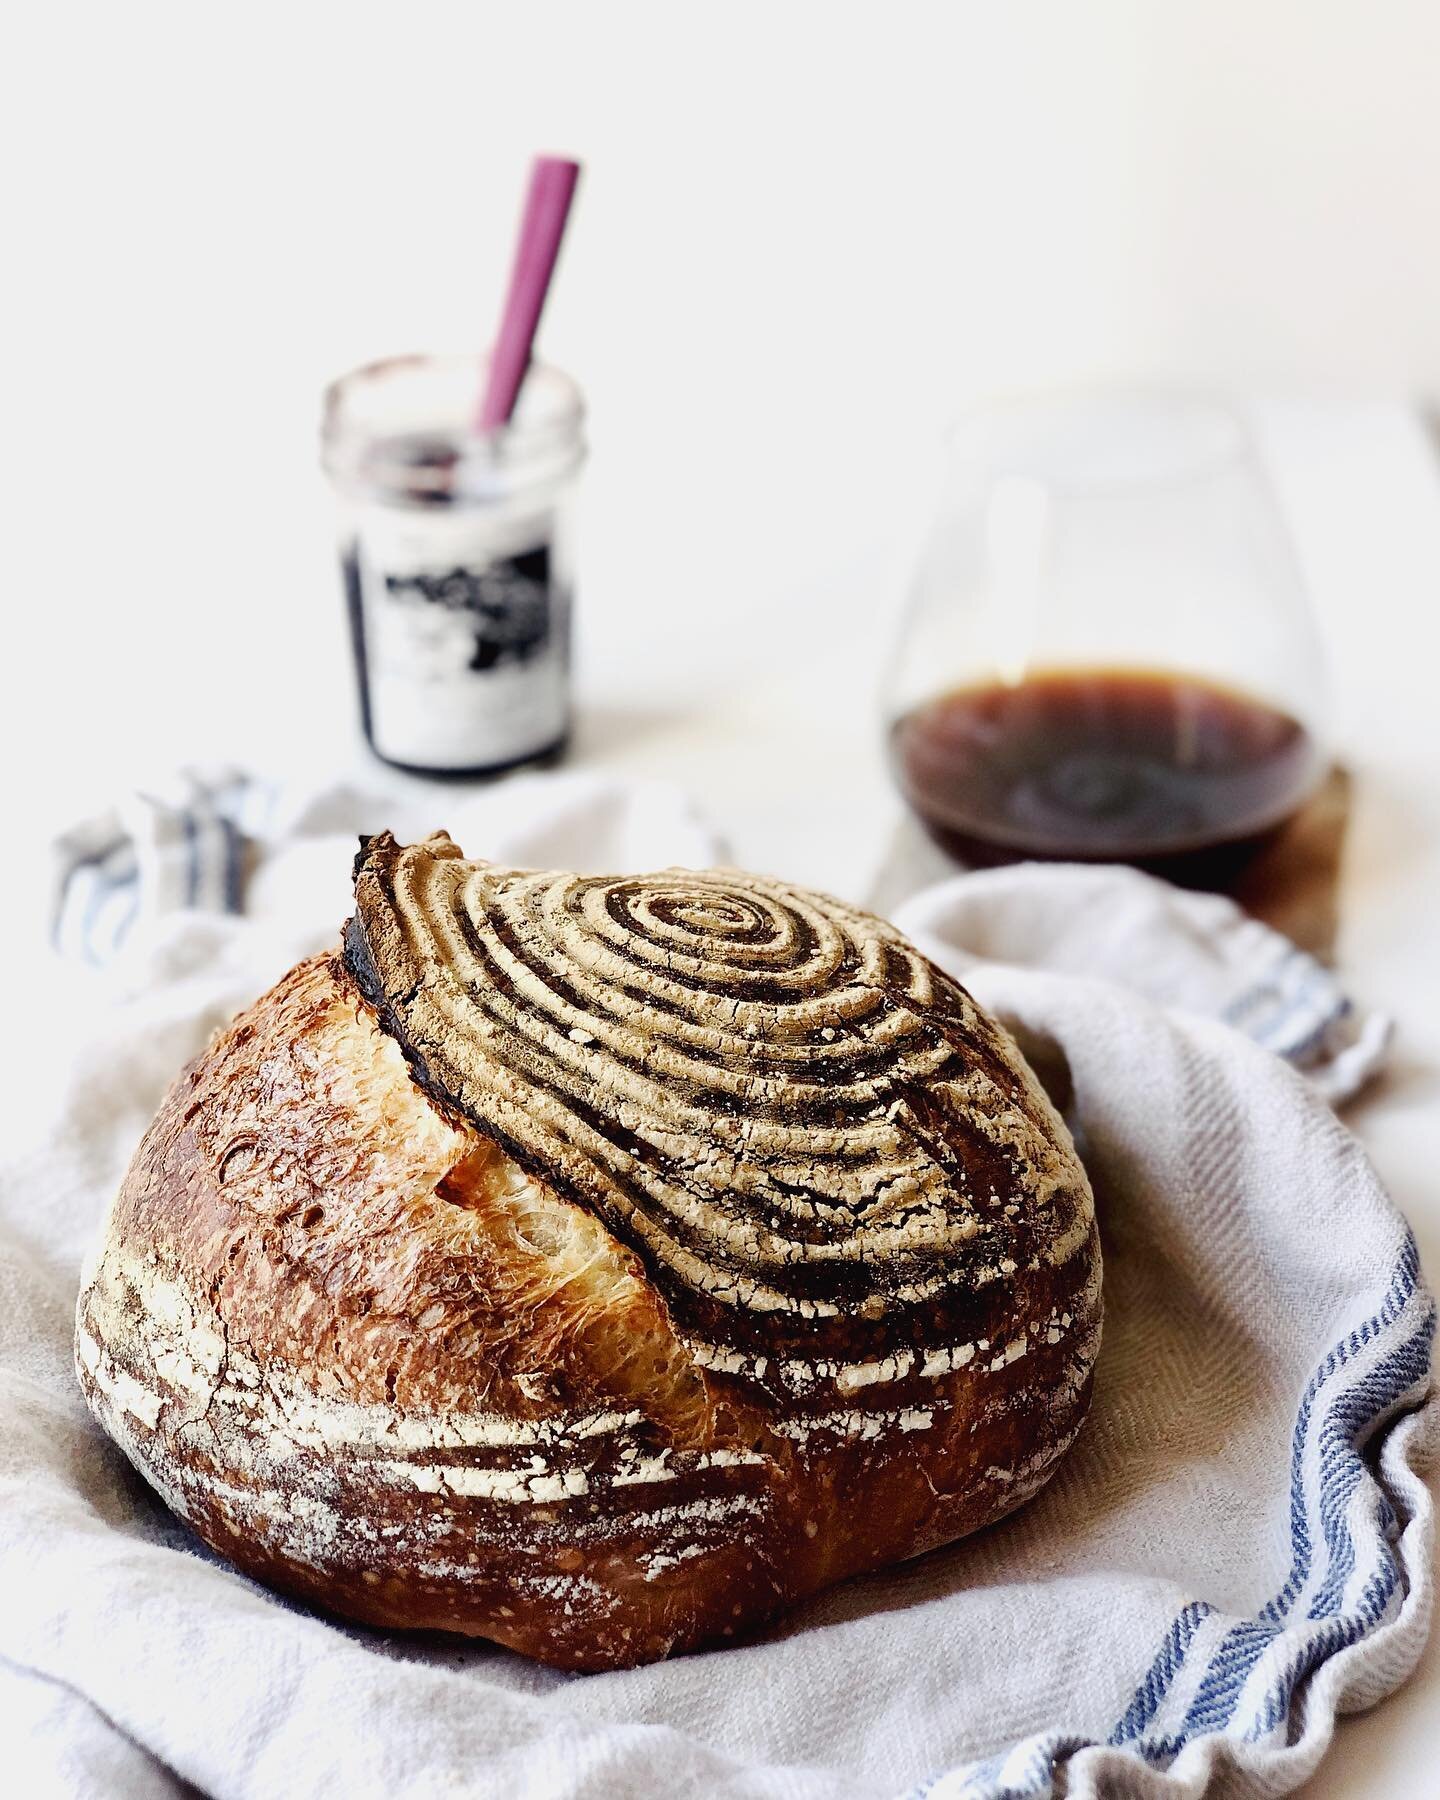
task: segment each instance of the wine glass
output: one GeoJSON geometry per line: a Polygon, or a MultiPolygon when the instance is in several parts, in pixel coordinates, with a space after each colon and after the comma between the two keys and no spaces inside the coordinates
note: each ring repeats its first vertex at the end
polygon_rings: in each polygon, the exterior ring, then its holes
{"type": "Polygon", "coordinates": [[[1090,390],[989,406],[966,417],[953,436],[941,504],[923,549],[884,695],[891,762],[897,784],[927,829],[951,854],[980,865],[1024,858],[1132,862],[1193,884],[1220,885],[1311,796],[1328,767],[1326,685],[1322,651],[1283,522],[1248,433],[1235,411],[1209,396],[1090,390]]]}

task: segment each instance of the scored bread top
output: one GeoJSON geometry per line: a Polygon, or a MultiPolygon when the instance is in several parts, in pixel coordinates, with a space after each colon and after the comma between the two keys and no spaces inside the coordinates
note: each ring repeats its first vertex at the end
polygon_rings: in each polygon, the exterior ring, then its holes
{"type": "Polygon", "coordinates": [[[1089,1186],[1062,1124],[1012,1042],[954,983],[880,919],[820,894],[728,870],[607,877],[516,870],[466,859],[444,833],[404,848],[388,833],[364,840],[355,867],[356,911],[344,935],[347,964],[426,1091],[500,1143],[522,1167],[595,1213],[639,1258],[701,1364],[748,1377],[779,1394],[944,1375],[977,1355],[1006,1354],[986,1333],[997,1317],[1036,1327],[1062,1267],[1087,1251],[1094,1220],[1089,1186]]]}

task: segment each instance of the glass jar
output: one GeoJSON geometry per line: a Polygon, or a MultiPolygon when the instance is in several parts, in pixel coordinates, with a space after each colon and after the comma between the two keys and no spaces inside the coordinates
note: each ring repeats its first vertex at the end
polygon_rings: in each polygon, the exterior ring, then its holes
{"type": "Polygon", "coordinates": [[[1129,861],[1199,885],[1221,885],[1313,792],[1327,768],[1326,687],[1320,646],[1283,523],[1246,430],[1232,410],[1210,398],[1146,392],[1082,391],[991,406],[970,415],[955,433],[942,500],[923,550],[884,699],[892,768],[900,788],[930,834],[961,861],[984,864],[1025,858],[1129,861]]]}
{"type": "Polygon", "coordinates": [[[411,355],[368,364],[335,381],[326,393],[321,458],[337,498],[342,572],[365,738],[377,757],[405,771],[427,775],[480,776],[559,755],[569,734],[574,499],[585,452],[582,397],[574,382],[554,368],[531,366],[512,422],[490,435],[476,434],[472,417],[487,371],[484,357],[411,355]]]}

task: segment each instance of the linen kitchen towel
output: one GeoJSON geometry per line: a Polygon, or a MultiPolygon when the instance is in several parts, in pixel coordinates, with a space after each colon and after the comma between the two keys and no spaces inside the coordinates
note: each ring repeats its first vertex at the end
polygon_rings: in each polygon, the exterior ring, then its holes
{"type": "Polygon", "coordinates": [[[959,879],[906,905],[901,922],[1013,1027],[1064,1109],[1096,1187],[1105,1248],[1106,1324],[1091,1419],[1050,1487],[1012,1518],[964,1543],[822,1595],[757,1641],[624,1673],[565,1678],[492,1647],[351,1629],[281,1601],[215,1562],[142,1484],[87,1415],[71,1374],[72,1313],[81,1258],[165,1084],[221,1020],[339,928],[354,832],[392,822],[403,837],[445,822],[470,854],[610,870],[714,860],[717,846],[677,794],[584,778],[535,778],[421,819],[345,789],[277,806],[244,836],[243,915],[222,910],[230,890],[199,875],[194,895],[221,894],[221,906],[138,902],[104,974],[67,978],[42,957],[17,975],[11,1014],[26,1040],[0,1178],[0,1702],[13,1707],[26,1794],[286,1796],[694,1794],[856,1800],[893,1796],[1183,1795],[1287,1792],[1316,1767],[1339,1711],[1375,1704],[1413,1668],[1429,1623],[1432,1512],[1421,1469],[1430,1429],[1433,1310],[1408,1229],[1324,1095],[1350,1093],[1383,1054],[1385,1022],[1355,1019],[1328,976],[1231,913],[1120,871],[1017,870],[959,879]]]}

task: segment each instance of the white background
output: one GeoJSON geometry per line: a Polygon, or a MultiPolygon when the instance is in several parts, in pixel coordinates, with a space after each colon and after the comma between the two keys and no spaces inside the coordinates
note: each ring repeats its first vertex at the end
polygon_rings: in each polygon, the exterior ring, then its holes
{"type": "Polygon", "coordinates": [[[259,721],[279,758],[302,764],[349,746],[350,711],[314,434],[323,381],[368,355],[482,342],[496,316],[528,154],[539,147],[577,154],[588,166],[542,349],[581,378],[593,405],[581,650],[586,688],[596,705],[662,712],[721,700],[754,673],[790,675],[801,704],[808,671],[840,643],[852,655],[893,605],[916,483],[940,424],[973,392],[1059,379],[1155,373],[1373,396],[1440,387],[1440,8],[1425,0],[956,0],[947,4],[429,4],[65,5],[17,8],[0,61],[7,179],[3,445],[8,627],[31,651],[4,660],[20,691],[4,715],[32,756],[49,727],[51,771],[87,783],[100,746],[172,760],[236,744],[250,755],[259,721]]]}
{"type": "MultiPolygon", "coordinates": [[[[686,781],[732,831],[743,858],[853,890],[853,836],[875,837],[893,808],[878,758],[874,687],[940,425],[975,393],[1062,380],[1141,375],[1218,381],[1272,396],[1261,418],[1337,667],[1343,747],[1358,772],[1341,959],[1365,996],[1395,1007],[1404,1027],[1396,1074],[1356,1121],[1419,1228],[1433,1275],[1440,1253],[1435,1164],[1440,806],[1435,689],[1440,643],[1440,491],[1422,434],[1394,403],[1440,391],[1440,8],[1430,0],[958,0],[945,4],[629,4],[165,5],[27,6],[0,48],[0,164],[7,173],[1,438],[5,580],[0,708],[8,814],[45,832],[150,767],[223,754],[303,779],[358,757],[325,494],[314,465],[319,389],[334,373],[378,353],[481,344],[496,316],[528,155],[538,147],[580,155],[587,169],[541,347],[582,381],[593,409],[581,547],[581,755],[686,781]]],[[[1435,1651],[1420,1683],[1342,1736],[1317,1793],[1419,1795],[1437,1762],[1435,1651]]]]}

